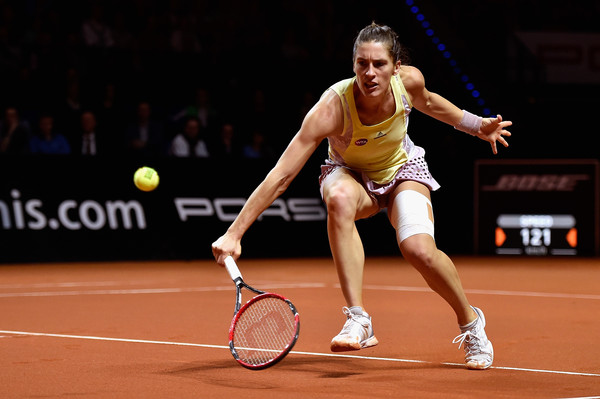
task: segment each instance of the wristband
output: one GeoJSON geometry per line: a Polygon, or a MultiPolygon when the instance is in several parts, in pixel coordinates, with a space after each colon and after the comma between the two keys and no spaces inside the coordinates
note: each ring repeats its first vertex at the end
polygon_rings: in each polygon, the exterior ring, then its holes
{"type": "Polygon", "coordinates": [[[454,128],[471,135],[475,136],[479,132],[483,118],[479,116],[473,114],[463,109],[463,116],[461,122],[454,128]]]}

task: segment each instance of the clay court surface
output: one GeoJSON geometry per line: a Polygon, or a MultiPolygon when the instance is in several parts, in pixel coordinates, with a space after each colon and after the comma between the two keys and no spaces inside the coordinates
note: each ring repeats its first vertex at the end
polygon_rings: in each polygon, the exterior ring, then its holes
{"type": "Polygon", "coordinates": [[[293,299],[301,316],[300,338],[293,351],[282,362],[267,370],[251,371],[236,364],[228,349],[228,330],[234,306],[234,286],[225,270],[211,261],[181,261],[24,265],[0,265],[0,397],[5,398],[362,398],[600,398],[600,260],[567,258],[492,258],[454,257],[471,304],[483,308],[488,322],[486,330],[496,349],[494,368],[484,371],[469,371],[462,366],[463,352],[450,342],[459,332],[450,308],[426,287],[419,274],[400,258],[373,258],[367,260],[364,293],[367,310],[372,314],[379,345],[366,350],[336,354],[329,352],[329,341],[343,327],[342,298],[331,259],[241,259],[238,263],[246,281],[259,288],[275,291],[293,299]]]}

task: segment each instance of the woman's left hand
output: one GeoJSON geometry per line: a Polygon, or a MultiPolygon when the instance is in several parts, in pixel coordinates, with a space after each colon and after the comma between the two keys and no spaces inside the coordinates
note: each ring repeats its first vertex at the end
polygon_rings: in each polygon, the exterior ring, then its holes
{"type": "Polygon", "coordinates": [[[508,147],[509,145],[505,138],[511,136],[511,133],[504,128],[512,125],[512,121],[503,121],[502,116],[498,114],[495,118],[483,118],[479,132],[477,134],[478,137],[490,143],[494,154],[497,154],[497,142],[500,142],[503,146],[508,147]]]}

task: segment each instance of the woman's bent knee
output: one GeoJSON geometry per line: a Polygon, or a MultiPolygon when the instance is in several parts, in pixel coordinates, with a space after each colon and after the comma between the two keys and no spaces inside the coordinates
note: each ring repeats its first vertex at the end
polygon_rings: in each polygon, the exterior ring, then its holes
{"type": "Polygon", "coordinates": [[[377,212],[379,208],[376,202],[370,197],[366,191],[352,176],[341,174],[330,176],[327,180],[323,188],[323,198],[330,216],[334,217],[349,218],[353,220],[359,219],[370,216],[377,212]]]}
{"type": "Polygon", "coordinates": [[[427,234],[417,234],[419,235],[414,235],[402,241],[400,248],[404,258],[414,266],[420,268],[432,268],[435,263],[435,258],[438,251],[432,238],[432,237],[427,234]]]}
{"type": "Polygon", "coordinates": [[[338,184],[329,188],[325,194],[325,198],[324,198],[327,209],[330,216],[349,217],[353,218],[357,211],[358,200],[358,196],[351,188],[338,184]]]}

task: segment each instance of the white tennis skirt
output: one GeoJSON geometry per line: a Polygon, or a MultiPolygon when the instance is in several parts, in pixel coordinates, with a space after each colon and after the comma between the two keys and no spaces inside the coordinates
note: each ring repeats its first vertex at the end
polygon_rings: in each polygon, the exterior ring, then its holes
{"type": "Polygon", "coordinates": [[[421,147],[415,145],[406,134],[403,144],[408,154],[408,161],[399,169],[394,178],[390,182],[383,184],[379,184],[370,179],[365,173],[351,168],[345,165],[339,164],[329,159],[325,160],[325,164],[321,166],[321,174],[319,178],[319,182],[321,189],[321,196],[323,196],[323,183],[327,177],[339,168],[344,168],[348,170],[365,189],[369,195],[373,197],[383,207],[387,206],[387,196],[392,193],[397,185],[404,181],[413,181],[421,183],[428,187],[432,191],[439,189],[440,185],[432,176],[429,171],[428,166],[425,160],[425,150],[421,147]]]}

